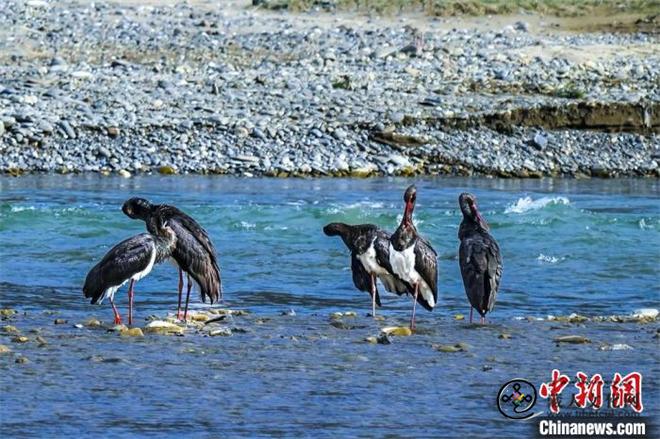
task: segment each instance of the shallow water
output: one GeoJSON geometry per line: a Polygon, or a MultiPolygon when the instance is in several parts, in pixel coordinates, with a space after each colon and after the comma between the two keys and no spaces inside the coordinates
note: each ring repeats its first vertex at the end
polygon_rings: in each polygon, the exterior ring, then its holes
{"type": "MultiPolygon", "coordinates": [[[[386,325],[407,323],[411,300],[384,294],[381,323],[364,316],[370,307],[369,296],[353,288],[347,252],[340,240],[324,236],[320,228],[329,221],[376,223],[392,231],[401,217],[403,191],[410,180],[396,179],[239,179],[203,176],[112,178],[77,176],[34,176],[0,180],[0,308],[11,307],[23,312],[9,321],[25,333],[39,327],[49,346],[12,344],[11,337],[0,334],[0,341],[16,353],[0,356],[2,399],[2,432],[11,436],[59,436],[82,431],[109,436],[209,436],[223,433],[232,436],[342,436],[441,437],[490,436],[495,432],[526,433],[529,426],[502,418],[494,402],[500,385],[520,375],[537,384],[548,380],[553,367],[571,375],[580,370],[607,375],[635,370],[644,373],[646,410],[658,415],[657,324],[527,322],[517,317],[578,314],[589,316],[627,314],[639,308],[659,308],[660,219],[657,180],[582,180],[418,179],[417,229],[432,242],[440,257],[439,305],[433,313],[419,311],[419,335],[395,339],[392,345],[371,345],[362,341],[386,325]],[[230,325],[248,330],[229,337],[149,337],[128,340],[102,330],[76,329],[72,325],[93,316],[108,322],[112,315],[108,304],[94,307],[82,298],[81,285],[88,270],[117,241],[143,231],[143,223],[126,218],[119,209],[126,198],[136,195],[176,205],[196,217],[209,231],[219,249],[227,307],[250,310],[250,317],[236,317],[230,325]],[[503,251],[504,276],[497,305],[487,326],[479,329],[454,319],[455,313],[469,314],[457,264],[458,193],[468,189],[474,193],[503,251]],[[330,326],[330,312],[357,310],[348,330],[330,326]],[[553,337],[576,334],[590,337],[592,344],[555,346],[553,337]],[[431,348],[432,343],[468,343],[468,352],[442,353],[431,348]],[[626,351],[599,351],[604,343],[626,343],[634,348],[626,351]],[[13,363],[19,353],[29,358],[30,364],[13,363]],[[53,318],[65,318],[70,324],[53,326],[53,318]],[[509,341],[497,338],[502,331],[514,334],[509,341]],[[292,308],[296,316],[280,316],[292,308]]],[[[177,276],[172,265],[162,264],[136,286],[136,311],[139,324],[150,315],[175,311],[177,276]]],[[[121,312],[125,314],[125,289],[118,293],[121,312]]]]}

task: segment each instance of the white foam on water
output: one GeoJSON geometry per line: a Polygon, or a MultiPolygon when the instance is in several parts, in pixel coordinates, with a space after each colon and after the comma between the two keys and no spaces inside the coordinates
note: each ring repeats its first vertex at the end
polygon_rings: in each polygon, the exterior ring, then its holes
{"type": "Polygon", "coordinates": [[[37,209],[33,206],[12,206],[11,208],[11,212],[12,212],[33,211],[37,209]]]}
{"type": "Polygon", "coordinates": [[[505,209],[505,213],[524,213],[530,211],[541,209],[547,206],[556,205],[568,205],[571,201],[567,198],[562,196],[556,197],[543,197],[535,200],[528,196],[520,198],[513,204],[509,206],[505,209]]]}
{"type": "Polygon", "coordinates": [[[547,255],[540,253],[537,259],[539,261],[548,263],[555,264],[564,260],[566,258],[562,257],[558,258],[558,257],[547,255]]]}

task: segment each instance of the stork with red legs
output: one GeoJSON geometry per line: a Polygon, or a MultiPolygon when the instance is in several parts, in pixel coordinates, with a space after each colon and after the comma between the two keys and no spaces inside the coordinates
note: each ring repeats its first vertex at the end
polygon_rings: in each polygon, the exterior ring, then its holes
{"type": "Polygon", "coordinates": [[[159,218],[154,220],[155,233],[143,233],[127,239],[114,246],[90,271],[87,275],[83,288],[84,297],[90,298],[92,304],[102,303],[103,299],[108,298],[113,310],[115,324],[121,324],[121,318],[114,302],[114,295],[126,282],[130,282],[128,291],[129,301],[129,307],[128,322],[130,326],[133,322],[134,286],[136,282],[148,275],[154,266],[170,256],[176,244],[176,237],[173,231],[166,222],[159,218]]]}
{"type": "Polygon", "coordinates": [[[417,190],[413,184],[404,193],[405,210],[400,225],[390,239],[389,259],[393,272],[403,281],[411,285],[413,290],[413,307],[410,325],[411,330],[415,328],[415,312],[417,302],[429,311],[433,310],[437,302],[437,254],[428,242],[420,236],[413,222],[412,216],[415,207],[417,190]]]}

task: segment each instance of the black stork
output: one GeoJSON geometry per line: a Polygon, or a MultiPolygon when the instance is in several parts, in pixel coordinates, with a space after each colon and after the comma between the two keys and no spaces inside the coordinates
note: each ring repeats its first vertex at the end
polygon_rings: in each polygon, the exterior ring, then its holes
{"type": "Polygon", "coordinates": [[[394,273],[402,280],[412,286],[414,301],[410,326],[411,330],[415,328],[415,311],[417,302],[429,311],[433,310],[437,302],[437,253],[425,239],[420,236],[413,222],[412,217],[416,199],[416,187],[412,185],[404,192],[405,209],[401,223],[390,239],[390,245],[389,260],[394,273]]]}
{"type": "Polygon", "coordinates": [[[133,219],[139,219],[144,221],[149,232],[154,233],[156,218],[161,218],[168,223],[176,236],[176,245],[171,255],[179,269],[178,299],[177,318],[181,319],[181,306],[183,283],[183,272],[186,273],[188,282],[185,309],[182,320],[186,320],[192,284],[191,276],[197,286],[203,302],[208,298],[212,304],[220,300],[222,293],[221,277],[215,248],[209,236],[202,226],[190,216],[173,206],[165,204],[153,204],[142,198],[131,198],[122,205],[122,212],[133,219]]]}
{"type": "Polygon", "coordinates": [[[503,269],[499,245],[489,232],[489,227],[477,208],[476,197],[469,193],[462,193],[459,197],[459,204],[463,217],[458,234],[460,240],[459,255],[459,263],[466,293],[471,306],[470,311],[470,324],[472,320],[474,308],[481,316],[481,323],[485,323],[485,315],[493,309],[499,287],[503,269]]]}
{"type": "Polygon", "coordinates": [[[121,318],[114,303],[114,295],[118,289],[130,280],[128,293],[129,299],[129,311],[128,324],[132,324],[133,314],[134,284],[141,279],[149,274],[155,264],[159,263],[171,256],[176,244],[176,236],[167,223],[159,219],[154,219],[155,233],[143,233],[127,239],[114,246],[103,258],[100,262],[93,267],[87,275],[83,288],[84,297],[90,298],[92,304],[102,303],[105,298],[109,298],[113,311],[115,324],[121,324],[121,318]]]}
{"type": "Polygon", "coordinates": [[[327,236],[340,236],[351,253],[351,266],[354,285],[359,290],[369,293],[372,299],[372,316],[375,317],[376,305],[381,306],[380,298],[378,293],[376,278],[380,279],[387,291],[401,294],[410,291],[410,287],[394,274],[389,259],[389,234],[385,231],[372,224],[350,225],[342,223],[330,223],[322,229],[327,236]]]}

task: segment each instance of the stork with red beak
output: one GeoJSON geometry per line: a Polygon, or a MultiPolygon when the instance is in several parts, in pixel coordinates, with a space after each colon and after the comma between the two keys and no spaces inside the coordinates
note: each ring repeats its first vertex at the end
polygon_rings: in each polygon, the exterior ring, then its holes
{"type": "Polygon", "coordinates": [[[493,309],[503,270],[500,250],[497,242],[490,234],[488,225],[481,215],[478,209],[475,196],[469,193],[462,193],[459,197],[459,204],[463,217],[459,230],[458,236],[461,242],[459,249],[459,263],[466,293],[471,306],[470,313],[470,321],[472,323],[473,309],[476,309],[481,316],[481,324],[485,323],[485,315],[493,309]]]}
{"type": "Polygon", "coordinates": [[[404,193],[405,210],[401,223],[390,239],[389,261],[393,271],[399,278],[412,286],[414,300],[410,328],[415,329],[415,311],[417,302],[431,312],[437,303],[437,254],[428,242],[420,236],[413,222],[412,217],[416,201],[416,187],[412,184],[404,193]]]}

